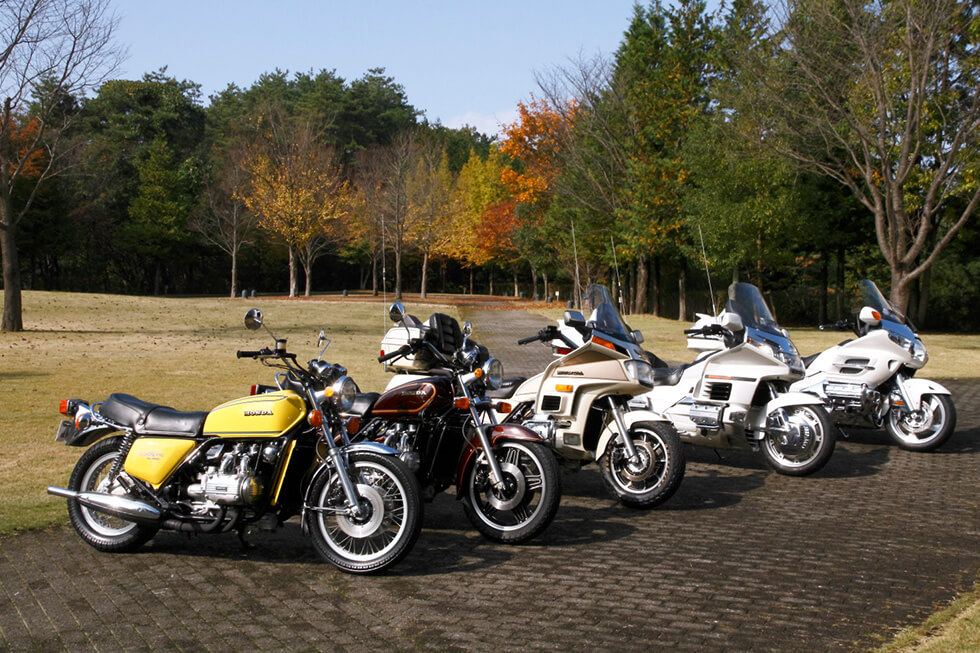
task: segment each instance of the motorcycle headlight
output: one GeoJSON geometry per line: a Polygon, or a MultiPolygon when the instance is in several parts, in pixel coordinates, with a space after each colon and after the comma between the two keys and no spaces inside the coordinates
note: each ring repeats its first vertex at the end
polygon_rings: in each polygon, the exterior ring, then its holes
{"type": "Polygon", "coordinates": [[[333,383],[326,391],[327,396],[338,410],[342,412],[350,409],[354,402],[357,391],[357,387],[354,381],[348,376],[342,376],[333,383]]]}
{"type": "Polygon", "coordinates": [[[651,364],[647,361],[635,360],[626,360],[624,365],[628,378],[637,382],[645,386],[651,387],[654,385],[653,380],[653,369],[651,364]]]}
{"type": "Polygon", "coordinates": [[[920,340],[916,340],[913,344],[911,352],[914,361],[920,364],[920,366],[925,365],[928,360],[928,354],[925,345],[920,340]]]}
{"type": "Polygon", "coordinates": [[[493,390],[500,388],[503,380],[503,376],[504,372],[502,363],[497,359],[493,358],[489,358],[482,367],[483,371],[483,380],[488,389],[493,390]]]}

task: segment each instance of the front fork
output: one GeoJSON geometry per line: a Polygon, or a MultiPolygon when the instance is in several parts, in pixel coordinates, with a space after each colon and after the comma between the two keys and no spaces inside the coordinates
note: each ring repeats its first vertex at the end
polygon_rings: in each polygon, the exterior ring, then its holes
{"type": "Polygon", "coordinates": [[[486,455],[487,461],[490,468],[490,480],[494,488],[501,491],[505,488],[504,477],[499,462],[494,454],[488,431],[497,423],[491,409],[486,411],[490,424],[483,424],[475,403],[464,383],[460,382],[463,394],[467,399],[472,420],[481,447],[486,455]]]}
{"type": "Polygon", "coordinates": [[[905,377],[900,373],[896,373],[894,377],[894,385],[902,401],[902,405],[898,406],[895,405],[899,402],[891,401],[889,409],[898,408],[904,413],[908,414],[914,412],[918,409],[914,406],[905,387],[905,377]]]}
{"type": "MultiPolygon", "coordinates": [[[[322,438],[328,449],[328,455],[332,464],[338,475],[348,507],[353,517],[360,518],[364,516],[365,512],[360,503],[356,490],[348,472],[348,462],[344,454],[335,442],[326,420],[321,417],[320,429],[322,438]]],[[[314,410],[320,410],[311,388],[306,388],[307,398],[314,410]]],[[[345,429],[341,429],[341,436],[345,444],[349,445],[350,441],[345,429]]]]}
{"type": "Polygon", "coordinates": [[[638,462],[638,457],[637,452],[631,439],[619,406],[613,397],[609,396],[607,399],[610,411],[616,424],[626,452],[630,462],[638,462]]]}

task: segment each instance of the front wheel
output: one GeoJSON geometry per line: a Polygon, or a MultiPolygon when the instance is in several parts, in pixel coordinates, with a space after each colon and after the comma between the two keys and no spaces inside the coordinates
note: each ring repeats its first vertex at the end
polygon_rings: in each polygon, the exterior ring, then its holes
{"type": "Polygon", "coordinates": [[[356,452],[348,455],[348,471],[360,500],[361,514],[356,516],[347,511],[345,493],[336,472],[320,474],[310,489],[310,503],[307,507],[307,523],[317,552],[326,560],[344,572],[364,574],[380,572],[397,563],[412,549],[421,529],[423,508],[417,480],[398,459],[370,452],[356,452]]]}
{"type": "Polygon", "coordinates": [[[785,475],[802,476],[811,474],[822,468],[832,455],[836,440],[833,427],[828,414],[821,405],[799,405],[778,409],[766,417],[769,429],[762,441],[761,448],[768,465],[776,471],[785,475]]]}
{"type": "MultiPolygon", "coordinates": [[[[111,516],[81,504],[77,499],[68,499],[68,510],[71,523],[76,532],[87,543],[102,552],[127,552],[135,550],[152,538],[158,529],[111,516]]],[[[113,463],[118,458],[121,438],[115,437],[101,440],[84,452],[76,464],[67,487],[73,491],[124,495],[123,487],[109,482],[108,475],[113,463]]]]}
{"type": "Polygon", "coordinates": [[[552,450],[539,443],[519,441],[505,441],[493,450],[504,476],[503,487],[495,487],[491,479],[490,467],[487,460],[478,458],[466,476],[465,487],[461,488],[464,511],[470,521],[485,537],[498,542],[514,544],[526,541],[536,536],[548,526],[556,514],[561,498],[560,472],[552,450]]]}
{"type": "Polygon", "coordinates": [[[629,434],[636,452],[636,458],[631,459],[619,438],[612,440],[598,460],[598,464],[602,478],[608,490],[615,495],[627,506],[639,508],[649,508],[659,505],[671,497],[678,488],[684,476],[686,465],[681,441],[675,429],[667,423],[640,422],[630,427],[629,434]]]}
{"type": "Polygon", "coordinates": [[[926,394],[922,396],[920,410],[908,413],[893,409],[889,410],[885,426],[890,437],[903,449],[922,452],[934,450],[943,444],[952,434],[955,428],[957,415],[954,403],[949,395],[926,394]]]}

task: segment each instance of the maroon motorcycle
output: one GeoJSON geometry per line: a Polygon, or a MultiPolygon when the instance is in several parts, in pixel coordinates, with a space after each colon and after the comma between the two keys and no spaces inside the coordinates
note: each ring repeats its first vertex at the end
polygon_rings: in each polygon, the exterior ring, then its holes
{"type": "Polygon", "coordinates": [[[544,530],[555,516],[561,497],[560,476],[556,458],[538,434],[516,424],[495,424],[487,390],[499,388],[504,370],[498,360],[490,357],[487,349],[468,339],[472,328],[467,322],[462,330],[456,320],[444,314],[433,314],[424,324],[406,312],[401,304],[392,305],[390,315],[395,324],[385,336],[379,361],[389,370],[398,372],[383,393],[358,393],[352,407],[346,412],[348,432],[353,440],[380,442],[398,450],[403,461],[417,474],[426,500],[454,485],[468,519],[485,536],[497,542],[518,543],[531,539],[544,530]]]}

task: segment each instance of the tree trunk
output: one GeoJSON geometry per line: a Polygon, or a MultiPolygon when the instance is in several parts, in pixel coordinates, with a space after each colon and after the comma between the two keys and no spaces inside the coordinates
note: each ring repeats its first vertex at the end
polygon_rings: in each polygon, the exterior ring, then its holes
{"type": "Polygon", "coordinates": [[[930,267],[920,276],[920,290],[918,310],[915,319],[915,323],[918,328],[922,328],[928,321],[928,302],[930,297],[931,285],[931,276],[932,268],[930,267]]]}
{"type": "Polygon", "coordinates": [[[538,273],[537,269],[533,266],[531,266],[532,284],[532,298],[535,302],[539,300],[538,289],[538,273]]]}
{"type": "Polygon", "coordinates": [[[296,297],[298,287],[296,255],[292,246],[290,246],[288,250],[289,254],[289,259],[288,263],[289,267],[289,297],[296,297]]]}
{"type": "Polygon", "coordinates": [[[493,296],[494,292],[493,281],[494,283],[493,272],[493,266],[490,266],[488,271],[489,279],[489,295],[493,296]]]}
{"type": "Polygon", "coordinates": [[[519,295],[518,273],[516,265],[512,269],[514,289],[514,296],[516,299],[519,295]]]}
{"type": "Polygon", "coordinates": [[[891,287],[889,300],[901,313],[906,313],[908,308],[911,292],[911,283],[908,279],[908,275],[907,271],[903,265],[897,265],[892,267],[891,274],[891,287]]]}
{"type": "Polygon", "coordinates": [[[428,251],[424,251],[422,265],[421,274],[420,295],[421,299],[426,299],[427,295],[427,290],[426,286],[427,282],[427,275],[428,251]]]}
{"type": "Polygon", "coordinates": [[[647,310],[647,289],[649,278],[649,274],[648,261],[646,256],[641,256],[637,263],[636,287],[634,294],[634,304],[633,313],[645,313],[647,310]]]}
{"type": "Polygon", "coordinates": [[[547,270],[542,271],[543,281],[543,296],[546,301],[550,294],[548,275],[547,270]]]}
{"type": "Polygon", "coordinates": [[[304,260],[303,265],[305,277],[305,286],[304,297],[310,297],[311,293],[311,278],[312,266],[313,262],[310,258],[306,260],[304,260]]]}
{"type": "Polygon", "coordinates": [[[474,288],[474,269],[471,267],[469,271],[469,295],[473,296],[474,288]]]}
{"type": "Polygon", "coordinates": [[[21,285],[19,261],[16,243],[16,225],[9,224],[10,209],[8,205],[5,210],[6,215],[0,217],[0,223],[5,224],[6,228],[0,229],[0,256],[2,256],[2,271],[4,287],[4,305],[0,331],[23,331],[21,285]]]}
{"type": "Polygon", "coordinates": [[[838,321],[844,317],[844,297],[845,275],[845,250],[843,245],[839,245],[837,252],[837,264],[835,290],[836,318],[838,321]]]}
{"type": "Polygon", "coordinates": [[[231,271],[230,298],[235,298],[237,294],[237,248],[234,248],[231,256],[231,271]]]}
{"type": "Polygon", "coordinates": [[[657,317],[661,316],[661,269],[659,256],[655,256],[653,259],[653,315],[657,317]]]}
{"type": "Polygon", "coordinates": [[[687,300],[686,277],[687,269],[686,264],[686,260],[681,259],[678,277],[678,286],[679,296],[678,311],[679,317],[678,319],[683,321],[687,319],[687,300]]]}
{"type": "Polygon", "coordinates": [[[378,259],[377,255],[372,257],[371,268],[372,296],[377,297],[379,293],[378,286],[378,259]]]}
{"type": "Polygon", "coordinates": [[[401,269],[402,251],[401,243],[396,242],[395,253],[395,271],[396,275],[395,282],[395,301],[401,301],[402,297],[402,280],[401,269]]]}

